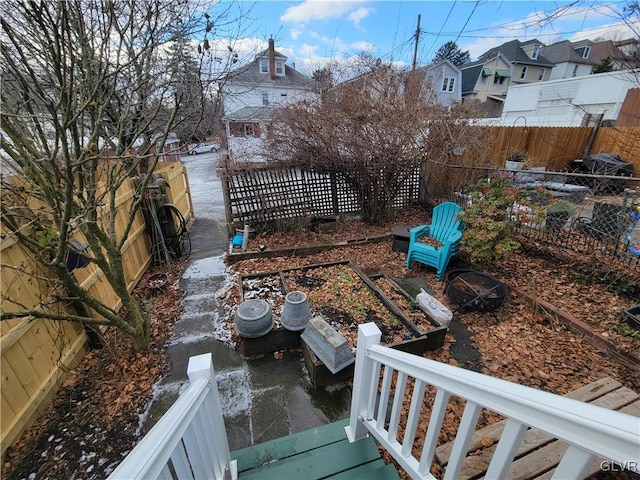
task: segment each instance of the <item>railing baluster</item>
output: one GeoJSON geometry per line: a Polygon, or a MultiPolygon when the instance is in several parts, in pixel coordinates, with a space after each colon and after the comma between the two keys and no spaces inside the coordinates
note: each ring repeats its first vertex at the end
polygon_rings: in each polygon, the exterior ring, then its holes
{"type": "Polygon", "coordinates": [[[570,445],[552,476],[553,479],[578,478],[584,478],[595,456],[589,452],[573,445],[570,445]]]}
{"type": "Polygon", "coordinates": [[[190,467],[190,463],[187,455],[185,450],[183,442],[180,442],[170,457],[175,471],[177,476],[180,480],[184,479],[191,480],[193,479],[193,474],[190,467]]]}
{"type": "MultiPolygon", "coordinates": [[[[375,407],[377,395],[377,388],[374,387],[369,390],[369,399],[367,409],[368,414],[367,416],[367,420],[373,420],[375,412],[375,407]]],[[[370,384],[373,386],[377,386],[379,383],[381,365],[380,362],[374,362],[371,374],[370,384]]]]}
{"type": "Polygon", "coordinates": [[[452,450],[450,459],[445,472],[444,480],[454,479],[458,478],[466,456],[468,446],[474,432],[482,406],[468,399],[464,411],[452,450]]]}
{"type": "Polygon", "coordinates": [[[438,387],[429,422],[422,453],[420,457],[419,467],[419,473],[423,475],[429,472],[433,459],[437,445],[440,431],[450,396],[450,393],[438,387]]]}
{"type": "Polygon", "coordinates": [[[506,478],[514,457],[528,428],[528,426],[509,418],[504,428],[488,469],[486,473],[486,478],[506,478]]]}
{"type": "Polygon", "coordinates": [[[393,377],[393,369],[389,366],[385,366],[384,370],[382,386],[379,402],[377,416],[376,428],[380,431],[384,429],[385,422],[387,414],[390,390],[393,377]]]}
{"type": "Polygon", "coordinates": [[[414,383],[413,393],[408,416],[406,424],[405,433],[402,444],[401,454],[406,457],[411,455],[422,404],[426,385],[421,381],[416,379],[414,383]]]}
{"type": "Polygon", "coordinates": [[[392,410],[387,439],[391,442],[396,441],[397,431],[399,426],[401,411],[405,393],[407,378],[407,374],[399,371],[397,377],[392,410]]]}
{"type": "Polygon", "coordinates": [[[196,479],[204,479],[208,478],[204,468],[204,459],[198,447],[197,436],[194,431],[193,425],[190,425],[185,432],[183,436],[183,439],[192,470],[196,479]]]}

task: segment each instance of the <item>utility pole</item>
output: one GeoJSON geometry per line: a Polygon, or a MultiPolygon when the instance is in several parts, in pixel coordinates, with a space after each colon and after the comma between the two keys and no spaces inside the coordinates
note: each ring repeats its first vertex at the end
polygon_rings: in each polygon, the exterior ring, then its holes
{"type": "Polygon", "coordinates": [[[420,31],[420,22],[421,16],[419,13],[418,17],[417,26],[415,37],[415,42],[413,59],[412,66],[412,71],[416,69],[417,55],[418,47],[420,31]]]}

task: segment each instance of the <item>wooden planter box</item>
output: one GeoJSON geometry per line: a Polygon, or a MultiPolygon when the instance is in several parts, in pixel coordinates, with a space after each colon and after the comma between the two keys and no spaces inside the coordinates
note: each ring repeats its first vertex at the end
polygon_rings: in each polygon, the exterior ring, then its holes
{"type": "MultiPolygon", "coordinates": [[[[389,312],[399,319],[406,331],[412,338],[388,344],[388,346],[419,355],[426,351],[436,349],[443,345],[447,327],[435,326],[431,329],[418,328],[411,320],[407,318],[399,308],[385,296],[375,284],[356,266],[348,261],[343,261],[261,273],[244,275],[240,279],[240,300],[245,301],[245,284],[252,280],[262,279],[273,276],[274,282],[279,279],[282,299],[292,288],[286,277],[290,272],[302,273],[317,269],[343,265],[349,267],[362,281],[389,312]]],[[[279,320],[280,310],[276,307],[273,312],[276,323],[276,327],[266,335],[254,339],[240,338],[240,348],[242,355],[248,357],[265,354],[284,349],[303,347],[303,353],[313,384],[318,386],[333,382],[340,381],[342,375],[352,376],[341,371],[334,376],[300,340],[300,332],[291,332],[281,327],[279,320]]],[[[349,371],[350,367],[344,369],[349,371]]]]}

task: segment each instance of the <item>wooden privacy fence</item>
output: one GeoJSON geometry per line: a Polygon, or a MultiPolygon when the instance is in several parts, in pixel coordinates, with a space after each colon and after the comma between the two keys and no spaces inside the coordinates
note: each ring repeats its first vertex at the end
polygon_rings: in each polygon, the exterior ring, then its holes
{"type": "MultiPolygon", "coordinates": [[[[498,167],[503,166],[508,154],[518,151],[525,151],[528,155],[529,166],[543,166],[552,171],[566,171],[570,166],[571,161],[582,158],[587,150],[591,153],[616,153],[624,160],[634,164],[636,175],[640,175],[640,127],[622,127],[618,128],[604,127],[519,127],[478,127],[486,130],[487,138],[489,144],[488,159],[490,163],[498,167]],[[588,149],[590,140],[592,143],[588,149]]],[[[477,159],[464,157],[463,164],[473,165],[477,163],[477,159]]]]}
{"type": "MultiPolygon", "coordinates": [[[[82,326],[78,324],[45,320],[12,319],[0,322],[0,342],[2,379],[0,397],[1,444],[3,457],[6,451],[48,406],[64,376],[64,372],[75,367],[87,350],[87,336],[82,326]]],[[[126,281],[130,291],[134,288],[150,264],[150,241],[142,213],[138,212],[129,236],[122,253],[126,281]]],[[[49,286],[43,282],[35,282],[11,268],[2,268],[0,272],[2,296],[17,299],[27,308],[37,307],[49,286]]],[[[164,178],[168,185],[167,192],[169,202],[177,206],[187,220],[194,217],[186,169],[178,163],[171,163],[166,169],[162,164],[157,172],[164,178]]],[[[92,263],[87,266],[73,271],[82,287],[111,308],[120,309],[120,301],[107,282],[101,270],[92,263]]],[[[21,265],[33,265],[34,259],[8,234],[0,242],[0,253],[3,264],[17,267],[21,265]]],[[[117,202],[116,230],[118,234],[122,233],[134,196],[133,182],[129,179],[118,192],[117,202]]],[[[51,307],[63,311],[74,312],[70,305],[60,304],[51,307]]],[[[10,311],[14,306],[3,300],[2,311],[10,311]]],[[[81,242],[80,236],[74,239],[81,242]]]]}
{"type": "MultiPolygon", "coordinates": [[[[340,173],[321,173],[316,171],[260,165],[252,165],[251,167],[225,173],[221,176],[228,224],[239,227],[246,223],[259,227],[285,220],[315,217],[334,217],[345,214],[356,214],[360,212],[360,202],[357,193],[340,173]]],[[[417,169],[407,181],[399,187],[398,194],[391,205],[395,208],[401,208],[418,201],[421,180],[417,169]]]]}

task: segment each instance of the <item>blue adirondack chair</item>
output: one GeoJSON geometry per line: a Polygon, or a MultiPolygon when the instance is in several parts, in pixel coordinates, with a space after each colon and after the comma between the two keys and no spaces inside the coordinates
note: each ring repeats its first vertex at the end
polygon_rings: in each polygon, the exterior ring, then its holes
{"type": "Polygon", "coordinates": [[[410,242],[407,256],[406,269],[410,268],[412,262],[415,261],[437,268],[436,280],[441,281],[449,260],[458,252],[462,233],[462,225],[458,215],[463,211],[456,203],[446,202],[436,206],[433,210],[431,223],[410,229],[410,242]],[[441,242],[443,246],[437,247],[418,241],[421,237],[428,236],[441,242]]]}

